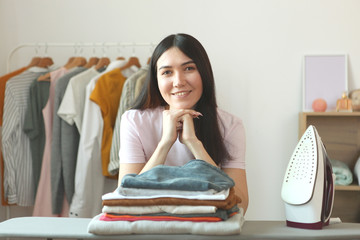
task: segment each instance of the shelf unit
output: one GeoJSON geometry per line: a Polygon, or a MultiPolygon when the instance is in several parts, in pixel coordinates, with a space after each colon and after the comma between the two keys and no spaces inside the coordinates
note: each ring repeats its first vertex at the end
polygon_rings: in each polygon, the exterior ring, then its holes
{"type": "MultiPolygon", "coordinates": [[[[360,112],[301,112],[299,115],[299,140],[309,125],[315,126],[326,148],[329,158],[339,160],[347,164],[353,172],[356,161],[360,155],[360,112]]],[[[352,184],[347,186],[335,186],[335,199],[332,217],[340,217],[343,222],[360,222],[360,187],[355,176],[352,184]]]]}

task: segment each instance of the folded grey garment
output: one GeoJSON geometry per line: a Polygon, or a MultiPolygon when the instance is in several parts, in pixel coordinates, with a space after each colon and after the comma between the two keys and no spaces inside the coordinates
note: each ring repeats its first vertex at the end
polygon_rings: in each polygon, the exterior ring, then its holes
{"type": "Polygon", "coordinates": [[[355,165],[354,169],[354,173],[358,180],[358,184],[360,185],[360,157],[359,157],[355,165]]]}
{"type": "Polygon", "coordinates": [[[198,206],[180,205],[182,206],[174,205],[164,205],[142,206],[109,206],[105,205],[102,209],[103,214],[104,213],[111,213],[134,214],[149,214],[156,213],[165,212],[173,214],[185,214],[208,213],[215,213],[217,209],[217,207],[213,206],[198,206]]]}
{"type": "Polygon", "coordinates": [[[244,222],[243,209],[241,208],[239,213],[231,217],[225,221],[213,222],[202,222],[180,221],[136,221],[132,222],[128,221],[103,221],[99,220],[101,214],[94,217],[88,224],[88,232],[97,235],[111,235],[134,234],[187,234],[210,235],[235,235],[240,234],[244,222]]]}
{"type": "Polygon", "coordinates": [[[139,188],[162,189],[197,191],[205,191],[211,189],[218,191],[220,191],[231,188],[235,185],[233,180],[224,172],[220,169],[202,160],[196,160],[192,160],[182,166],[173,166],[159,165],[141,174],[128,174],[122,178],[121,186],[125,188],[139,188]]]}

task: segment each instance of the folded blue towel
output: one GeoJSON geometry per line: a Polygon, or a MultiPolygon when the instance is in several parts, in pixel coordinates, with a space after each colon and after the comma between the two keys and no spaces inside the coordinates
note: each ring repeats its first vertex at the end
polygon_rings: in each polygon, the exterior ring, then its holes
{"type": "Polygon", "coordinates": [[[184,190],[193,191],[206,191],[212,189],[216,191],[220,191],[231,188],[235,185],[233,180],[224,172],[220,169],[202,160],[194,159],[182,166],[173,166],[159,165],[141,174],[128,174],[123,177],[121,186],[125,188],[137,188],[160,189],[184,190]]]}
{"type": "Polygon", "coordinates": [[[333,172],[335,175],[336,176],[335,181],[335,185],[350,185],[353,181],[353,175],[349,167],[343,162],[338,160],[332,159],[330,159],[330,160],[332,167],[333,172]]]}

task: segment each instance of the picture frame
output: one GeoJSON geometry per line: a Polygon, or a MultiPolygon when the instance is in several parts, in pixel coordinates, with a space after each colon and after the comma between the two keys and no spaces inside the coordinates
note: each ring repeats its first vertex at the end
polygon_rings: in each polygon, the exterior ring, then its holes
{"type": "Polygon", "coordinates": [[[327,104],[327,108],[326,111],[336,111],[336,103],[338,99],[340,99],[343,93],[348,91],[348,74],[347,70],[348,66],[347,59],[347,54],[306,54],[303,59],[303,112],[309,112],[313,111],[312,104],[315,99],[321,98],[325,100],[327,104]]]}

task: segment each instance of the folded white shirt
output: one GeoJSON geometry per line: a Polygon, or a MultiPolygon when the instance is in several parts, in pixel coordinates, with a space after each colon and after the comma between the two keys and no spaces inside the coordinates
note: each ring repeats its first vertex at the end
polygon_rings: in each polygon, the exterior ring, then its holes
{"type": "Polygon", "coordinates": [[[156,189],[148,189],[128,188],[124,188],[120,186],[113,192],[107,193],[102,196],[102,200],[123,199],[149,199],[165,197],[178,198],[190,199],[207,200],[224,200],[228,197],[229,193],[229,189],[218,192],[212,189],[205,191],[188,191],[178,190],[156,189]]]}

